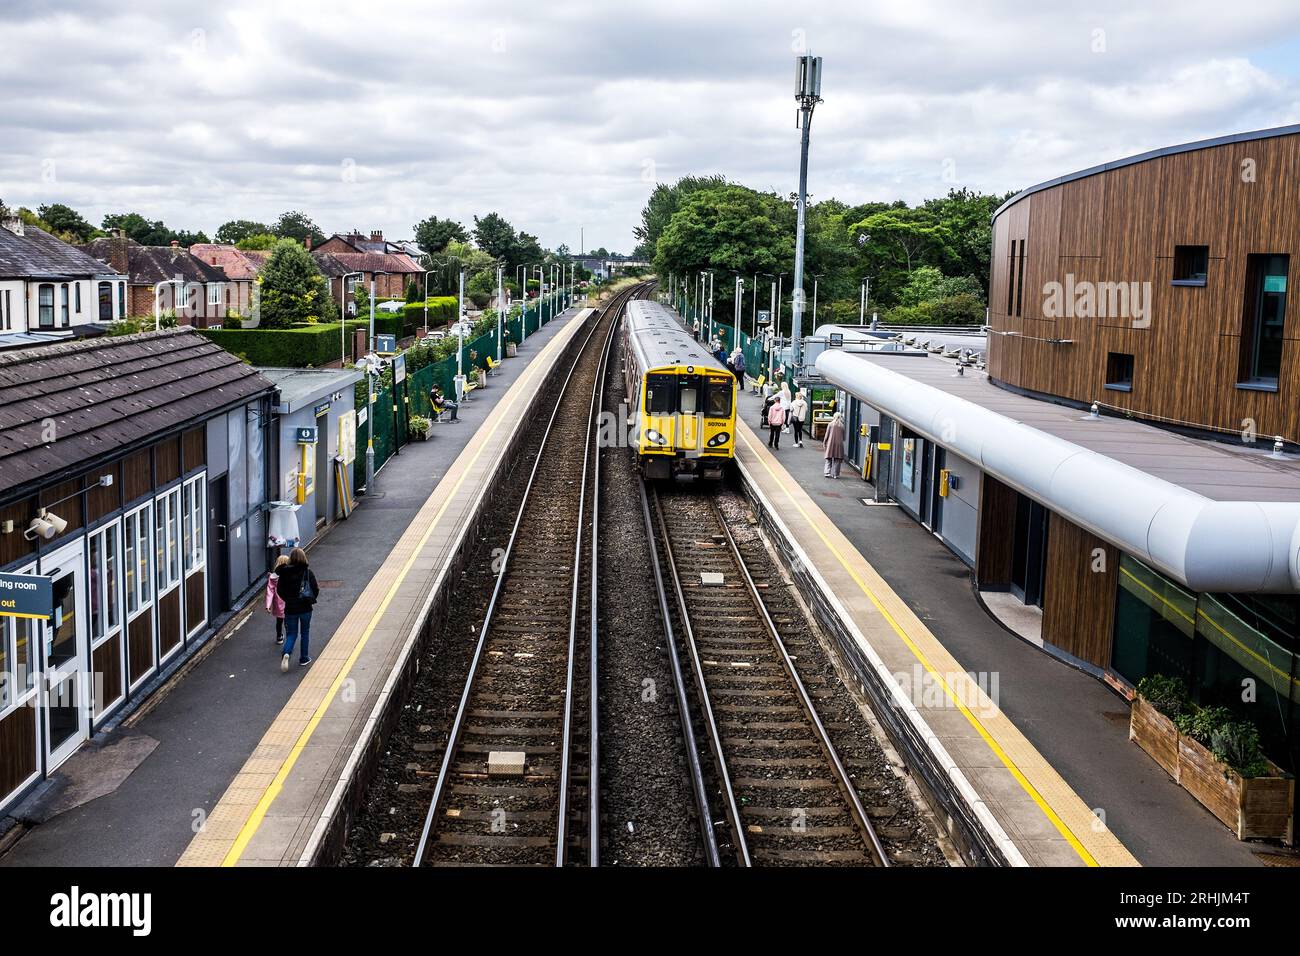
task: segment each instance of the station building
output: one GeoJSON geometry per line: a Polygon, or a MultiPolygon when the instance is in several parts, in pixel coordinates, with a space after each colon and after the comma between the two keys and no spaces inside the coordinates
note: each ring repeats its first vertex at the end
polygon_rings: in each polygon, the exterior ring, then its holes
{"type": "Polygon", "coordinates": [[[118,337],[105,336],[0,354],[0,571],[50,576],[56,605],[52,622],[0,616],[0,814],[128,706],[151,693],[260,581],[268,565],[265,504],[272,489],[274,383],[197,332],[184,328],[118,337]]]}
{"type": "Polygon", "coordinates": [[[1300,259],[1300,127],[1287,127],[1163,149],[1060,177],[1013,196],[995,213],[986,374],[937,357],[902,353],[857,355],[830,348],[817,360],[817,371],[844,392],[850,456],[877,490],[941,539],[968,566],[986,606],[1014,631],[1128,694],[1148,674],[1181,677],[1199,703],[1228,706],[1257,724],[1271,758],[1294,773],[1300,722],[1300,320],[1288,296],[1292,258],[1300,259]]]}

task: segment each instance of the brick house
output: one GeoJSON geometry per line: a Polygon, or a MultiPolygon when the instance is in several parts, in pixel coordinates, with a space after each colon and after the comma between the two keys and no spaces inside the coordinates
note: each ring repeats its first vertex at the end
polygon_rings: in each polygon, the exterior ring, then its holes
{"type": "Polygon", "coordinates": [[[336,234],[310,251],[330,283],[331,293],[337,303],[346,301],[349,314],[355,314],[355,303],[348,300],[359,281],[368,289],[373,279],[377,297],[404,297],[408,282],[413,281],[422,289],[424,271],[421,265],[398,244],[386,242],[379,231],[373,231],[368,239],[356,231],[346,234],[336,234]],[[347,276],[347,290],[343,288],[343,276],[347,276]]]}
{"type": "Polygon", "coordinates": [[[156,300],[162,312],[175,312],[179,324],[200,327],[218,326],[225,315],[228,277],[224,270],[195,256],[175,242],[168,246],[144,246],[122,235],[94,240],[80,247],[84,252],[105,263],[114,271],[127,276],[127,315],[134,317],[153,317],[156,300]]]}
{"type": "Polygon", "coordinates": [[[223,295],[225,311],[238,310],[247,318],[247,310],[244,305],[252,300],[253,287],[270,254],[267,250],[242,250],[233,245],[205,243],[190,245],[189,250],[191,255],[210,265],[220,269],[225,273],[228,282],[223,295]]]}

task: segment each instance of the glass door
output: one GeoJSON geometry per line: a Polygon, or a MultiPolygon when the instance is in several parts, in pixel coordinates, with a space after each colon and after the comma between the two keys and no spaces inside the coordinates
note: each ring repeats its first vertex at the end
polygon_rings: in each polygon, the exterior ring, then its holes
{"type": "Polygon", "coordinates": [[[88,716],[86,679],[87,609],[82,542],[79,541],[41,560],[41,574],[52,578],[54,603],[54,618],[44,626],[44,658],[45,698],[44,717],[46,769],[49,773],[67,759],[88,736],[88,716]]]}

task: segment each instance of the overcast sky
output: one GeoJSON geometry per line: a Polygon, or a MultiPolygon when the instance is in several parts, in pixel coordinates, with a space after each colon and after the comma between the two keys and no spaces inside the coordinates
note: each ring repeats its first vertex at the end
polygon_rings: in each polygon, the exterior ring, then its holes
{"type": "Polygon", "coordinates": [[[464,221],[494,209],[550,246],[580,243],[629,251],[638,214],[655,181],[716,172],[755,187],[790,193],[797,185],[798,134],[794,127],[793,56],[804,48],[825,58],[823,97],[814,119],[810,191],[815,199],[920,201],[958,186],[1000,192],[1144,150],[1211,136],[1300,122],[1300,6],[1295,0],[1035,3],[987,0],[827,3],[745,2],[472,3],[355,2],[63,3],[5,0],[0,7],[0,198],[13,205],[70,204],[97,224],[106,212],[138,211],[174,227],[212,231],[229,218],[269,221],[285,209],[302,209],[328,233],[355,227],[402,239],[430,212],[464,221]]]}

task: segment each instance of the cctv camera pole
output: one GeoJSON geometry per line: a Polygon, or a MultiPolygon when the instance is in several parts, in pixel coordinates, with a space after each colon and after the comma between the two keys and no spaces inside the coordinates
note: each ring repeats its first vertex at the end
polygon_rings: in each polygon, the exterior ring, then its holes
{"type": "Polygon", "coordinates": [[[502,360],[503,350],[503,339],[504,331],[502,314],[504,290],[503,281],[503,267],[498,264],[497,273],[498,286],[497,307],[497,361],[498,363],[502,360]]]}
{"type": "Polygon", "coordinates": [[[794,298],[792,312],[792,361],[796,378],[800,377],[802,366],[801,328],[803,307],[803,280],[807,179],[810,125],[815,104],[821,102],[820,91],[822,61],[821,57],[799,56],[797,60],[795,97],[799,103],[799,113],[801,136],[799,184],[797,208],[797,227],[794,274],[794,298]]]}

